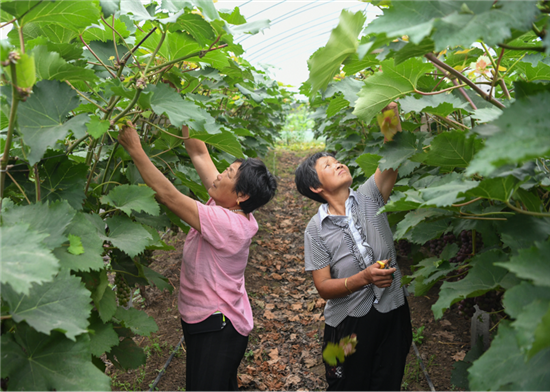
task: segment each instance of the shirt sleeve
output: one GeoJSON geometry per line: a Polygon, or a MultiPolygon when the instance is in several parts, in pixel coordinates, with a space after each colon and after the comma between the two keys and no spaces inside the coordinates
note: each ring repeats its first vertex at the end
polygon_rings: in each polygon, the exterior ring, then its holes
{"type": "Polygon", "coordinates": [[[217,206],[209,201],[206,205],[197,201],[198,210],[201,227],[201,236],[214,248],[220,250],[228,250],[238,248],[245,242],[250,240],[255,233],[248,233],[252,231],[243,222],[241,216],[221,207],[217,206]]]}
{"type": "Polygon", "coordinates": [[[321,240],[318,236],[317,238],[307,228],[304,234],[304,247],[305,271],[313,271],[321,269],[325,267],[330,266],[331,257],[325,246],[321,242],[321,240]]]}
{"type": "Polygon", "coordinates": [[[376,184],[374,174],[369,177],[369,178],[365,183],[358,188],[358,192],[359,192],[371,199],[376,203],[379,208],[385,207],[384,199],[379,190],[376,184]]]}

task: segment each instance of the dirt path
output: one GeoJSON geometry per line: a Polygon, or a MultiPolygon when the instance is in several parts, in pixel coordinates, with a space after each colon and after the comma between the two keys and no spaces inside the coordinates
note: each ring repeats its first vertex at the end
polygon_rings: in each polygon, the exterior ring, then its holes
{"type": "MultiPolygon", "coordinates": [[[[324,379],[324,366],[321,359],[321,344],[324,326],[323,309],[325,302],[318,295],[309,273],[305,273],[303,261],[303,231],[310,218],[317,210],[318,204],[303,198],[294,188],[294,171],[304,155],[277,149],[275,156],[276,167],[270,167],[279,178],[278,193],[273,201],[254,214],[261,229],[253,239],[246,276],[246,284],[253,310],[255,327],[250,335],[247,351],[239,369],[239,381],[242,390],[325,390],[327,385],[324,379]]],[[[450,378],[453,363],[462,358],[469,348],[469,322],[453,311],[447,312],[442,320],[435,322],[430,308],[437,298],[434,291],[421,298],[409,297],[414,330],[423,326],[423,331],[417,334],[417,345],[432,382],[437,390],[453,390],[450,378]]],[[[113,390],[148,390],[181,338],[181,329],[177,307],[177,289],[172,294],[151,288],[147,290],[148,304],[140,303],[149,315],[155,318],[160,330],[150,337],[137,340],[148,356],[147,365],[135,370],[123,372],[109,368],[108,373],[113,377],[113,390]]],[[[182,250],[185,234],[180,233],[172,237],[168,233],[168,242],[177,248],[171,252],[156,252],[153,268],[169,278],[174,286],[178,286],[182,250]]],[[[182,390],[185,383],[185,355],[180,348],[156,387],[160,390],[182,390]]],[[[402,390],[430,390],[411,347],[402,390]]],[[[398,257],[404,274],[410,274],[410,261],[405,257],[398,257]]]]}

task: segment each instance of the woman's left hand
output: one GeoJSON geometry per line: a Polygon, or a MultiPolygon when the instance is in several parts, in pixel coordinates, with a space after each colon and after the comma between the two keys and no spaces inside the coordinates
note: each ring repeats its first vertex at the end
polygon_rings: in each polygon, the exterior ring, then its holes
{"type": "Polygon", "coordinates": [[[127,126],[124,126],[119,133],[118,140],[121,145],[127,150],[131,156],[132,152],[142,148],[140,138],[133,124],[129,121],[127,121],[127,126]]]}

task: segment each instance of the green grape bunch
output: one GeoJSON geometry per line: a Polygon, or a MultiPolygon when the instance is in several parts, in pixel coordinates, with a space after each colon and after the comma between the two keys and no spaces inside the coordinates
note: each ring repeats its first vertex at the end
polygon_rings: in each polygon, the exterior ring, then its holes
{"type": "Polygon", "coordinates": [[[118,301],[120,306],[127,306],[130,299],[131,294],[131,290],[129,286],[125,280],[122,274],[117,272],[115,275],[115,280],[116,290],[118,301]]]}

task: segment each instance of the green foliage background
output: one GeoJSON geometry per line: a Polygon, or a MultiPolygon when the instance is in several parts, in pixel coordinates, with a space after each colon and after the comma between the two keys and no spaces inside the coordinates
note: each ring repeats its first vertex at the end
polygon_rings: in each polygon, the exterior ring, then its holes
{"type": "Polygon", "coordinates": [[[550,247],[550,124],[548,116],[550,104],[550,7],[547,1],[445,1],[372,1],[383,13],[366,26],[364,14],[344,11],[326,46],[317,50],[309,59],[310,77],[300,91],[309,96],[317,135],[326,137],[327,150],[335,152],[337,159],[350,164],[356,185],[364,181],[377,169],[399,169],[399,177],[392,196],[382,211],[388,212],[396,239],[405,239],[413,244],[412,255],[416,263],[413,275],[403,279],[416,295],[422,295],[442,280],[437,301],[432,307],[436,320],[456,302],[495,290],[504,292],[503,303],[505,314],[497,328],[491,346],[485,353],[474,352],[456,365],[453,380],[457,386],[471,390],[547,390],[550,386],[550,260],[550,247]],[[459,234],[464,230],[482,233],[484,246],[474,248],[472,257],[461,263],[449,262],[459,251],[456,245],[447,247],[439,257],[429,257],[422,245],[447,233],[459,234]],[[403,132],[397,134],[393,142],[384,143],[374,116],[392,101],[397,101],[401,110],[403,132]],[[488,66],[476,70],[476,62],[485,55],[488,66]],[[459,271],[463,280],[450,279],[459,271]]]}

